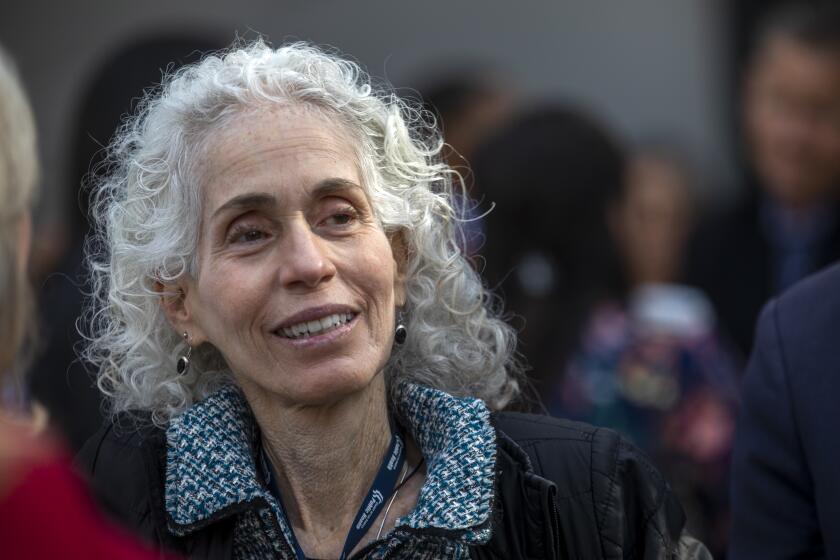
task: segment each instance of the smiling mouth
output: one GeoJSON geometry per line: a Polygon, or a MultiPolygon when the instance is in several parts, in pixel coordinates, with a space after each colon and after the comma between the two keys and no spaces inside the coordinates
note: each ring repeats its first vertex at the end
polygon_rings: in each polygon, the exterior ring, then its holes
{"type": "Polygon", "coordinates": [[[352,313],[334,313],[321,318],[295,324],[290,326],[277,329],[274,333],[284,338],[293,339],[304,339],[330,332],[348,323],[358,314],[352,313]]]}

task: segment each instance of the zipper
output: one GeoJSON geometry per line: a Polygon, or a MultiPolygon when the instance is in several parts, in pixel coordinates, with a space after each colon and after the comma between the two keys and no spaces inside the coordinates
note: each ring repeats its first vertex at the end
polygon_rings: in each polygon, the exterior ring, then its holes
{"type": "Polygon", "coordinates": [[[560,513],[556,498],[556,488],[550,497],[552,505],[551,512],[552,514],[551,525],[556,560],[560,560],[561,556],[561,545],[560,522],[560,513]]]}

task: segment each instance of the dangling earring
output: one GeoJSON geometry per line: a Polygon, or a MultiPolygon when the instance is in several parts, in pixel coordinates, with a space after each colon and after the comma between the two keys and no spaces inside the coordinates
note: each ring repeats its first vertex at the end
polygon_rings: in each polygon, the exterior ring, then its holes
{"type": "Polygon", "coordinates": [[[186,374],[189,368],[190,364],[190,359],[192,351],[192,347],[189,343],[189,336],[187,332],[183,332],[183,337],[188,346],[188,350],[186,354],[182,356],[178,359],[176,369],[178,374],[182,375],[186,374]]]}
{"type": "Polygon", "coordinates": [[[407,329],[404,323],[404,313],[400,310],[397,317],[397,324],[395,330],[394,340],[396,344],[401,345],[404,343],[407,337],[407,329]]]}

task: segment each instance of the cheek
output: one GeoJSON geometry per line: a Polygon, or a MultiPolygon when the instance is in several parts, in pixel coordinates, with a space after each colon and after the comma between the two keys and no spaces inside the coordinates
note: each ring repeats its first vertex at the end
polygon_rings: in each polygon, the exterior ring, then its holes
{"type": "Polygon", "coordinates": [[[389,295],[389,300],[394,299],[395,281],[397,273],[396,264],[393,258],[390,247],[386,242],[383,247],[378,253],[376,258],[372,260],[371,265],[376,277],[376,281],[379,285],[381,290],[389,295]]]}
{"type": "Polygon", "coordinates": [[[389,243],[383,234],[380,239],[378,235],[374,242],[367,244],[361,250],[357,247],[355,251],[355,256],[349,259],[351,271],[357,278],[361,289],[365,291],[372,302],[375,306],[392,308],[395,304],[394,297],[394,284],[396,273],[396,268],[389,243]]]}
{"type": "Polygon", "coordinates": [[[235,333],[258,317],[258,311],[265,306],[267,290],[264,285],[266,276],[256,267],[231,266],[219,266],[202,272],[198,285],[198,316],[202,319],[207,332],[215,332],[222,326],[223,336],[229,335],[232,328],[235,333]]]}

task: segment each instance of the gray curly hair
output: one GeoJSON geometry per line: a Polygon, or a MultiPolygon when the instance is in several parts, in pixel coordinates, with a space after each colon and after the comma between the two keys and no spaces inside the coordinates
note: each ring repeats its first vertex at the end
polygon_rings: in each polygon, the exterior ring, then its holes
{"type": "Polygon", "coordinates": [[[158,283],[170,283],[183,274],[196,275],[195,255],[201,210],[200,174],[195,164],[212,133],[244,113],[275,104],[303,104],[342,122],[356,141],[363,181],[378,222],[387,234],[401,234],[408,250],[405,320],[411,334],[403,345],[393,349],[385,372],[391,388],[406,380],[436,387],[455,395],[480,397],[492,408],[502,408],[519,394],[519,368],[514,357],[515,333],[498,315],[498,305],[459,248],[459,222],[462,218],[455,196],[465,196],[460,176],[443,163],[439,155],[443,144],[428,113],[414,108],[384,87],[375,87],[357,64],[313,46],[299,42],[274,49],[260,40],[209,56],[168,76],[161,87],[147,94],[133,117],[127,120],[108,149],[104,176],[93,185],[93,217],[97,229],[87,245],[93,292],[85,320],[90,330],[84,356],[97,367],[99,388],[109,397],[112,411],[147,410],[160,425],[233,378],[218,350],[205,344],[193,352],[189,374],[178,376],[175,361],[185,350],[184,342],[169,324],[161,308],[158,283]]]}

